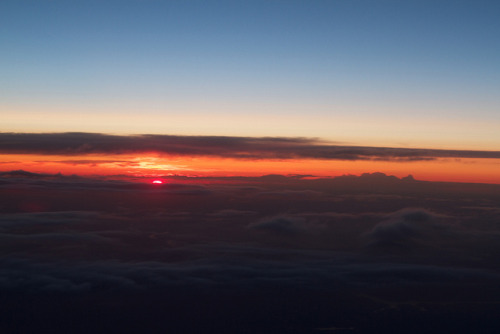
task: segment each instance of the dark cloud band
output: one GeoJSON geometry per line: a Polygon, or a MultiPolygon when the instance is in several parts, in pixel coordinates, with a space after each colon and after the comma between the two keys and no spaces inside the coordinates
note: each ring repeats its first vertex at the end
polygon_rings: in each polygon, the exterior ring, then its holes
{"type": "Polygon", "coordinates": [[[69,156],[91,154],[128,154],[153,152],[171,155],[206,156],[243,159],[292,159],[296,158],[311,159],[340,160],[380,160],[413,161],[430,160],[440,158],[487,158],[500,159],[500,151],[447,150],[433,149],[354,146],[333,145],[313,138],[255,137],[195,136],[153,135],[113,135],[94,133],[0,133],[0,152],[5,153],[41,154],[50,155],[65,155],[69,156]]]}

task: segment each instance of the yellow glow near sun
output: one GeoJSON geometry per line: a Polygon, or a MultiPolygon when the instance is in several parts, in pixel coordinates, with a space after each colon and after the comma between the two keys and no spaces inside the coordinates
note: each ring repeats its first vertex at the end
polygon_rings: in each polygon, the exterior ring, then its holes
{"type": "Polygon", "coordinates": [[[164,162],[164,159],[157,157],[141,157],[132,159],[133,163],[130,167],[134,169],[141,169],[161,171],[168,171],[181,170],[185,171],[188,170],[192,170],[188,166],[184,165],[176,164],[168,164],[164,162]]]}

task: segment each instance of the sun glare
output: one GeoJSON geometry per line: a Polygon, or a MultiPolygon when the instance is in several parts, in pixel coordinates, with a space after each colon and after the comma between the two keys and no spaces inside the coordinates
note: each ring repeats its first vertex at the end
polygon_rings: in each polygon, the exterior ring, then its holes
{"type": "Polygon", "coordinates": [[[160,180],[153,180],[152,183],[155,184],[161,184],[164,182],[160,180]]]}

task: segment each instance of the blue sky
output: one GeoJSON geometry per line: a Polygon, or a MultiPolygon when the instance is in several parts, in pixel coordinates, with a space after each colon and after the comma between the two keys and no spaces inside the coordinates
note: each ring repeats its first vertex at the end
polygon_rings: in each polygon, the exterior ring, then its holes
{"type": "MultiPolygon", "coordinates": [[[[500,121],[498,90],[500,86],[500,19],[500,4],[494,1],[8,1],[0,3],[0,43],[4,46],[0,60],[2,108],[10,113],[45,112],[59,108],[64,115],[99,112],[132,113],[178,117],[182,114],[194,114],[209,118],[214,111],[226,117],[273,115],[277,117],[335,117],[339,120],[416,120],[423,122],[430,120],[488,123],[500,121]]],[[[311,136],[316,131],[311,124],[311,136]]]]}

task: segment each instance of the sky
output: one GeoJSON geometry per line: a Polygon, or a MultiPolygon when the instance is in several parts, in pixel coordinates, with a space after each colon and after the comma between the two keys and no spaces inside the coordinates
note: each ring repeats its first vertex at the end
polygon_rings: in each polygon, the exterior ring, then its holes
{"type": "Polygon", "coordinates": [[[270,333],[296,334],[326,332],[353,333],[500,333],[500,291],[500,97],[500,4],[496,1],[406,1],[318,0],[302,1],[4,0],[0,2],[0,287],[0,333],[270,333]]]}
{"type": "MultiPolygon", "coordinates": [[[[314,138],[334,145],[494,151],[500,146],[500,103],[497,92],[500,85],[500,47],[498,40],[500,6],[494,1],[306,1],[6,1],[0,3],[0,42],[4,45],[0,62],[0,130],[5,133],[52,133],[75,132],[127,135],[148,134],[199,136],[314,138]]],[[[320,176],[380,171],[397,175],[412,174],[427,180],[500,182],[491,171],[498,162],[481,160],[466,161],[476,168],[454,161],[445,165],[429,164],[427,173],[415,164],[371,165],[360,171],[358,165],[326,162],[320,176]],[[438,169],[464,171],[458,175],[437,174],[438,169]]],[[[4,161],[22,161],[13,156],[4,161]]],[[[293,167],[286,167],[285,173],[293,173],[293,167]]],[[[277,172],[268,168],[260,174],[277,172]]],[[[304,173],[318,173],[315,167],[304,173]]],[[[87,175],[96,172],[87,168],[87,175]]],[[[60,167],[61,172],[72,172],[60,167]]]]}
{"type": "Polygon", "coordinates": [[[297,136],[316,137],[355,144],[496,149],[500,141],[497,88],[500,83],[500,48],[498,40],[500,6],[494,1],[322,1],[70,1],[7,1],[0,5],[2,22],[0,40],[4,46],[1,61],[2,130],[20,132],[74,131],[115,133],[157,133],[203,135],[297,136]]]}

